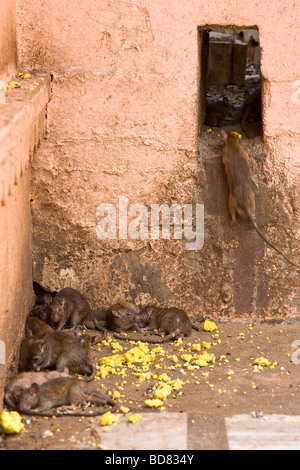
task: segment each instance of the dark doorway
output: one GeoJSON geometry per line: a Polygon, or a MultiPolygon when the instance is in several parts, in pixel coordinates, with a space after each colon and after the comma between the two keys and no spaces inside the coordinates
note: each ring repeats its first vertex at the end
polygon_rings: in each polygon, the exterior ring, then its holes
{"type": "Polygon", "coordinates": [[[229,127],[229,130],[235,130],[242,133],[246,138],[250,139],[262,134],[261,84],[260,61],[260,50],[259,37],[257,28],[228,28],[207,27],[199,29],[199,51],[200,69],[199,100],[200,110],[199,117],[200,131],[216,131],[220,128],[229,127]]]}

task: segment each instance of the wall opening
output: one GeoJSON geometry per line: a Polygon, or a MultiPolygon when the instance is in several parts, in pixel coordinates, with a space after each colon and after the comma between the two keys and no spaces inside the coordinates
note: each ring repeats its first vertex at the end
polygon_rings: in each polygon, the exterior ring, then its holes
{"type": "Polygon", "coordinates": [[[243,134],[246,138],[250,139],[262,134],[261,80],[260,65],[260,49],[258,29],[254,27],[241,29],[235,28],[220,28],[211,26],[198,29],[200,70],[199,91],[199,128],[200,132],[207,132],[208,128],[225,128],[229,131],[234,130],[243,134]]]}

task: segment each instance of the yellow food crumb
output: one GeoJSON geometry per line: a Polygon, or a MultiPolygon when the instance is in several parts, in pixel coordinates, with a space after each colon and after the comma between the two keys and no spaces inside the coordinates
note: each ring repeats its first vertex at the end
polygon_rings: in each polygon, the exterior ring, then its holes
{"type": "Polygon", "coordinates": [[[187,362],[191,362],[189,361],[191,360],[193,356],[189,354],[184,354],[186,355],[182,355],[181,358],[183,360],[187,362]]]}
{"type": "Polygon", "coordinates": [[[31,74],[27,73],[19,73],[19,77],[25,79],[29,79],[31,76],[31,74]]]}
{"type": "Polygon", "coordinates": [[[134,414],[136,415],[132,415],[128,417],[128,421],[131,423],[136,423],[140,421],[141,417],[141,415],[139,414],[134,414]]]}
{"type": "Polygon", "coordinates": [[[254,365],[263,366],[268,366],[272,364],[268,361],[269,360],[263,357],[262,357],[255,359],[253,362],[254,365]]]}
{"type": "Polygon", "coordinates": [[[211,332],[215,330],[217,330],[217,325],[213,322],[206,320],[204,323],[204,331],[208,331],[211,332]]]}
{"type": "Polygon", "coordinates": [[[116,351],[123,351],[123,347],[117,342],[112,342],[111,344],[112,348],[116,351]]]}
{"type": "Polygon", "coordinates": [[[109,410],[108,412],[107,412],[101,416],[100,423],[101,426],[105,426],[118,423],[119,417],[120,416],[112,414],[109,410]]]}
{"type": "Polygon", "coordinates": [[[172,387],[169,385],[165,383],[164,383],[160,385],[159,386],[155,391],[154,394],[155,399],[159,399],[160,400],[165,401],[172,391],[172,387]]]}
{"type": "Polygon", "coordinates": [[[232,132],[232,133],[237,135],[240,141],[242,139],[242,135],[237,132],[233,131],[232,132]]]}
{"type": "Polygon", "coordinates": [[[127,414],[130,410],[130,408],[129,407],[121,406],[120,409],[121,412],[125,414],[127,414]]]}
{"type": "Polygon", "coordinates": [[[7,412],[8,411],[3,411],[0,415],[0,427],[3,432],[7,434],[14,434],[18,433],[23,430],[24,426],[24,425],[21,420],[23,420],[22,419],[19,413],[15,411],[7,412]]]}
{"type": "Polygon", "coordinates": [[[183,387],[184,383],[182,380],[178,379],[174,380],[172,380],[167,382],[167,384],[171,386],[173,390],[179,390],[183,387]]]}
{"type": "Polygon", "coordinates": [[[157,407],[159,407],[163,405],[163,401],[159,399],[147,399],[146,401],[145,399],[145,404],[150,407],[152,408],[157,407]]]}

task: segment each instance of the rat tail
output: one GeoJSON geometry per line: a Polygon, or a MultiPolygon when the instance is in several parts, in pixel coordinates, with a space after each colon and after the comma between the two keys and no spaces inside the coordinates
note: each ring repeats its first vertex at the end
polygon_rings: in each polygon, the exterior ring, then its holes
{"type": "Polygon", "coordinates": [[[107,329],[105,327],[101,326],[99,321],[98,320],[94,318],[94,323],[97,330],[102,332],[102,336],[100,340],[98,342],[107,338],[107,329]]]}
{"type": "Polygon", "coordinates": [[[300,268],[300,266],[291,261],[290,259],[286,257],[282,251],[281,251],[268,240],[257,225],[256,221],[250,213],[248,213],[249,219],[252,222],[253,226],[260,237],[272,248],[276,251],[289,263],[298,268],[300,268]]]}
{"type": "Polygon", "coordinates": [[[108,406],[98,407],[92,407],[84,411],[75,411],[69,410],[61,411],[56,408],[51,409],[53,410],[43,411],[39,411],[34,409],[24,412],[20,412],[21,414],[33,416],[53,417],[74,416],[84,416],[89,417],[98,416],[104,414],[108,411],[112,412],[116,411],[117,403],[112,400],[108,399],[106,405],[108,406]]]}
{"type": "Polygon", "coordinates": [[[95,363],[91,360],[88,361],[88,366],[90,366],[86,368],[86,373],[89,374],[84,380],[85,382],[89,382],[93,380],[96,375],[96,368],[95,363]]]}
{"type": "Polygon", "coordinates": [[[180,329],[176,329],[175,331],[163,337],[159,333],[155,334],[160,337],[159,339],[149,338],[140,338],[127,336],[120,334],[114,333],[114,337],[118,339],[130,341],[139,341],[148,343],[153,344],[159,343],[163,343],[176,338],[181,334],[180,329]]]}

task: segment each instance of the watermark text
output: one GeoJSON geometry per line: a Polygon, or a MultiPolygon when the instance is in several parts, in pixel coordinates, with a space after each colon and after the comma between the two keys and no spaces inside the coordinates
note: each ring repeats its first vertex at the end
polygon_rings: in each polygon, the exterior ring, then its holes
{"type": "Polygon", "coordinates": [[[97,237],[101,240],[109,239],[132,240],[145,240],[147,239],[158,240],[161,232],[161,239],[168,240],[172,238],[172,231],[174,239],[183,240],[186,250],[201,250],[204,244],[204,204],[184,204],[183,208],[178,204],[153,204],[149,207],[138,203],[128,206],[128,198],[125,196],[119,196],[118,213],[116,208],[113,204],[103,203],[97,208],[96,215],[102,218],[96,227],[96,231],[97,237]]]}
{"type": "Polygon", "coordinates": [[[5,342],[1,340],[0,341],[0,366],[2,363],[2,365],[6,364],[6,349],[5,342]]]}
{"type": "Polygon", "coordinates": [[[300,340],[295,340],[292,344],[292,348],[295,349],[297,348],[298,349],[294,352],[293,353],[291,359],[293,364],[298,365],[300,364],[300,340]]]}
{"type": "Polygon", "coordinates": [[[6,98],[5,83],[4,81],[0,81],[0,104],[6,104],[6,98]]]}

